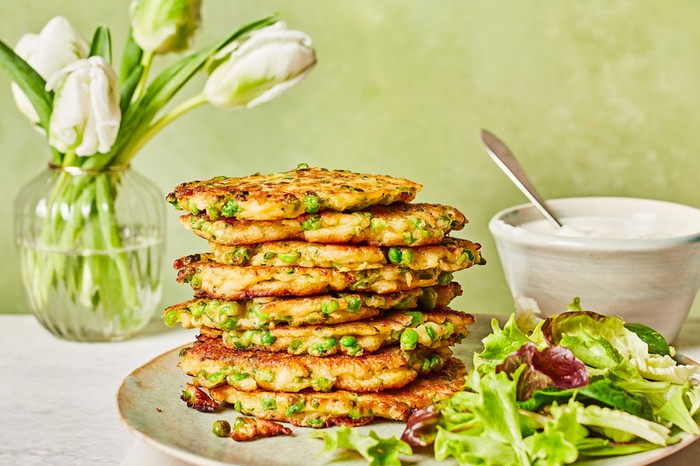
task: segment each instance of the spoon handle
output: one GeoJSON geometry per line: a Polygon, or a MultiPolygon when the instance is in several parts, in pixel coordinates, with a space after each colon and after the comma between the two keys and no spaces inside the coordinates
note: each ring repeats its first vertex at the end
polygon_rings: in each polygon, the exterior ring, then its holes
{"type": "Polygon", "coordinates": [[[546,203],[529,180],[519,163],[513,154],[501,140],[487,130],[483,129],[481,131],[482,140],[489,154],[496,163],[535,206],[542,214],[545,218],[554,224],[558,228],[562,227],[561,223],[546,205],[546,203]]]}

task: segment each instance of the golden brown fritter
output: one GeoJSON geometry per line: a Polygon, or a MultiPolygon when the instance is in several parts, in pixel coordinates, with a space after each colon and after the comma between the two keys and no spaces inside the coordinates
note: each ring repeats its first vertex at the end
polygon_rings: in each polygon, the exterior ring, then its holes
{"type": "Polygon", "coordinates": [[[221,335],[224,345],[230,348],[242,350],[253,349],[271,352],[286,352],[297,355],[326,356],[342,353],[357,357],[376,351],[381,347],[400,343],[402,350],[412,350],[418,347],[438,348],[458,343],[468,335],[468,326],[474,323],[474,317],[467,313],[446,309],[436,309],[431,311],[391,311],[371,319],[332,325],[316,325],[296,327],[278,327],[266,330],[229,330],[223,331],[204,327],[200,329],[202,334],[213,337],[221,335]]]}
{"type": "Polygon", "coordinates": [[[230,386],[222,386],[208,390],[215,400],[228,402],[237,411],[264,419],[289,422],[294,425],[319,428],[337,425],[361,425],[369,423],[376,417],[401,421],[405,421],[413,409],[422,408],[447,398],[464,388],[466,372],[464,364],[456,358],[450,358],[441,371],[418,379],[402,388],[372,393],[360,394],[350,391],[340,390],[328,393],[309,392],[291,393],[268,391],[258,391],[248,392],[237,390],[230,386]]]}
{"type": "Polygon", "coordinates": [[[377,269],[343,272],[334,269],[295,267],[233,266],[216,263],[208,254],[196,254],[178,259],[173,266],[178,270],[177,280],[181,283],[189,283],[197,297],[205,297],[229,300],[236,300],[268,296],[306,296],[323,294],[333,291],[357,291],[384,294],[430,286],[443,285],[452,281],[452,274],[435,269],[416,271],[400,266],[390,265],[377,269]]]}
{"type": "Polygon", "coordinates": [[[389,247],[310,243],[302,241],[283,241],[262,243],[257,245],[231,246],[209,242],[213,260],[219,263],[238,266],[265,266],[286,267],[290,266],[332,268],[341,271],[351,271],[380,268],[387,265],[398,265],[414,270],[423,270],[436,268],[442,271],[453,272],[478,264],[485,263],[480,253],[480,245],[467,240],[452,238],[444,238],[440,244],[414,247],[389,247]]]}
{"type": "Polygon", "coordinates": [[[337,293],[307,297],[257,298],[246,300],[232,301],[204,298],[198,298],[168,307],[164,313],[164,320],[170,327],[179,321],[184,328],[208,327],[224,330],[240,329],[245,330],[274,328],[279,325],[294,327],[318,324],[335,324],[360,320],[376,316],[382,311],[391,309],[404,310],[419,308],[426,310],[445,307],[457,296],[462,295],[462,289],[456,281],[447,285],[421,288],[388,294],[344,293],[337,293]]]}
{"type": "Polygon", "coordinates": [[[296,169],[267,175],[257,174],[238,178],[218,177],[209,180],[187,182],[179,185],[166,198],[177,208],[197,214],[202,211],[212,220],[223,217],[253,220],[271,220],[295,218],[305,213],[315,213],[323,211],[354,211],[377,205],[388,205],[395,202],[410,202],[423,186],[410,180],[383,175],[359,174],[344,170],[331,170],[320,168],[300,167],[296,169]]]}
{"type": "Polygon", "coordinates": [[[418,246],[439,243],[450,231],[462,229],[467,222],[464,214],[454,207],[437,204],[417,204],[398,203],[387,206],[377,206],[359,212],[347,213],[327,211],[316,214],[305,214],[297,218],[273,221],[260,221],[238,220],[229,218],[212,221],[204,215],[184,215],[180,217],[181,223],[197,235],[213,242],[230,245],[241,245],[286,240],[301,240],[309,242],[339,244],[350,243],[354,244],[363,243],[379,246],[418,246]]]}
{"type": "Polygon", "coordinates": [[[411,382],[420,374],[426,374],[439,369],[452,354],[450,349],[445,347],[436,349],[420,348],[406,352],[397,347],[388,347],[359,358],[343,355],[330,356],[322,358],[279,353],[233,350],[224,346],[220,338],[210,338],[200,335],[192,347],[182,351],[179,366],[188,374],[194,377],[194,383],[207,388],[228,385],[243,391],[265,390],[289,392],[296,392],[307,389],[318,391],[328,391],[334,389],[342,389],[360,392],[367,392],[401,387],[411,382]]]}

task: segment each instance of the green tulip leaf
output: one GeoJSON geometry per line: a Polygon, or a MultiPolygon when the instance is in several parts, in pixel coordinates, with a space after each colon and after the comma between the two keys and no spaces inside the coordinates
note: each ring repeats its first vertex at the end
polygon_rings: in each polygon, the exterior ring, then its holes
{"type": "Polygon", "coordinates": [[[17,84],[31,102],[39,117],[39,125],[47,130],[52,108],[53,93],[45,91],[45,80],[25,61],[20,57],[8,46],[4,42],[0,41],[0,65],[8,74],[11,80],[17,84]]]}
{"type": "Polygon", "coordinates": [[[103,25],[98,27],[97,28],[93,36],[89,56],[100,56],[107,62],[111,64],[112,60],[111,34],[109,28],[103,25]]]}

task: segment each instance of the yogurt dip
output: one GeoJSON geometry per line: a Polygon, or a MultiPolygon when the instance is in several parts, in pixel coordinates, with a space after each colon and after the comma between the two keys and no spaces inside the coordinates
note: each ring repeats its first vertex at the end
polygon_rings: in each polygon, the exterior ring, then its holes
{"type": "Polygon", "coordinates": [[[528,232],[567,237],[614,239],[654,239],[675,237],[694,233],[691,228],[685,228],[682,223],[663,221],[655,214],[635,214],[627,217],[622,216],[618,217],[594,216],[566,217],[561,219],[563,225],[562,229],[557,229],[548,221],[544,219],[525,222],[515,227],[528,232]]]}

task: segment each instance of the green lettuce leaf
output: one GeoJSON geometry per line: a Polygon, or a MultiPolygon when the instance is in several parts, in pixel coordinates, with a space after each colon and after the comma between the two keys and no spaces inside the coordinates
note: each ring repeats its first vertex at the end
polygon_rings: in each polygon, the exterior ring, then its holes
{"type": "Polygon", "coordinates": [[[344,426],[329,432],[315,431],[308,435],[314,438],[319,438],[324,440],[324,452],[333,451],[340,449],[346,449],[358,452],[367,461],[370,466],[401,466],[399,455],[412,455],[412,448],[406,443],[393,437],[386,438],[382,438],[372,429],[367,436],[348,426],[344,426]]]}

